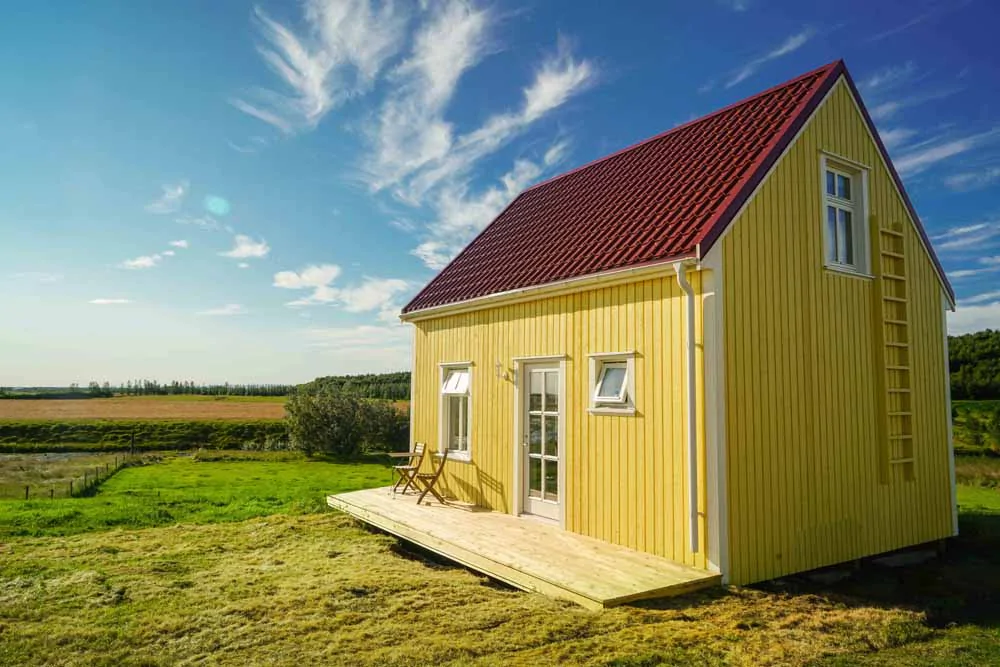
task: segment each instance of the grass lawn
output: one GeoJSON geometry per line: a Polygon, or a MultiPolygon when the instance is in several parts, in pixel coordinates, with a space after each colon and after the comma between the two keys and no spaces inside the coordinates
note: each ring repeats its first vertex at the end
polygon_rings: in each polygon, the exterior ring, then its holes
{"type": "MultiPolygon", "coordinates": [[[[321,510],[323,493],[387,482],[385,467],[287,460],[206,462],[182,458],[118,474],[95,498],[51,501],[75,508],[76,516],[48,515],[50,523],[23,536],[0,538],[0,664],[34,665],[311,664],[362,665],[524,665],[585,664],[633,667],[669,664],[936,664],[976,665],[1000,663],[1000,491],[961,486],[962,536],[952,543],[943,558],[899,570],[868,564],[844,583],[822,586],[799,576],[744,589],[716,590],[596,613],[540,596],[514,591],[468,571],[401,548],[395,539],[367,530],[341,514],[321,510]],[[103,514],[122,516],[119,504],[142,497],[165,513],[124,525],[149,528],[101,530],[103,514]]],[[[19,515],[16,509],[44,503],[0,503],[0,528],[19,515]]]]}
{"type": "Polygon", "coordinates": [[[225,460],[199,461],[200,458],[240,457],[240,453],[205,453],[197,455],[171,456],[153,464],[124,469],[102,485],[95,497],[0,502],[0,539],[16,536],[66,535],[115,527],[141,528],[179,523],[206,523],[241,520],[278,513],[293,514],[313,513],[325,510],[325,494],[388,484],[389,469],[380,464],[364,463],[342,464],[308,460],[299,455],[254,453],[252,458],[269,460],[225,460]]]}

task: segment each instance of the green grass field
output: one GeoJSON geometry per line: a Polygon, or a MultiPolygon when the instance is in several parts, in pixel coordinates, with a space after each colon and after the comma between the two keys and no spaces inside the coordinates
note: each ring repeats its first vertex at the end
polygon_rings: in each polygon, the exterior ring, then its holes
{"type": "Polygon", "coordinates": [[[344,664],[349,665],[615,665],[621,667],[700,664],[973,665],[1000,664],[1000,492],[987,486],[960,486],[961,534],[938,560],[897,570],[868,564],[843,583],[823,586],[801,576],[741,589],[722,589],[595,613],[541,596],[514,591],[471,572],[406,549],[390,537],[369,530],[323,506],[324,494],[388,482],[385,466],[310,461],[290,453],[208,452],[121,471],[92,498],[0,504],[0,665],[344,664]]]}
{"type": "Polygon", "coordinates": [[[198,461],[204,455],[170,456],[157,463],[124,469],[105,483],[94,497],[0,502],[0,540],[16,536],[66,535],[118,527],[135,529],[179,523],[205,523],[238,521],[277,513],[290,514],[316,513],[325,510],[325,494],[387,484],[390,472],[384,465],[367,463],[333,463],[311,460],[293,453],[255,454],[253,458],[266,460],[239,460],[251,456],[237,452],[221,455],[238,460],[217,460],[221,454],[210,455],[211,461],[198,461]]]}

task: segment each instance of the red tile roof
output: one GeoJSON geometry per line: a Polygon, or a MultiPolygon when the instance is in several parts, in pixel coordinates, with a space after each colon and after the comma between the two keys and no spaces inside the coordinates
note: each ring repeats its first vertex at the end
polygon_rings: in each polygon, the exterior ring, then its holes
{"type": "Polygon", "coordinates": [[[525,190],[402,310],[406,313],[504,292],[623,268],[703,255],[725,228],[842,73],[853,87],[842,61],[837,61],[718,111],[525,190]]]}

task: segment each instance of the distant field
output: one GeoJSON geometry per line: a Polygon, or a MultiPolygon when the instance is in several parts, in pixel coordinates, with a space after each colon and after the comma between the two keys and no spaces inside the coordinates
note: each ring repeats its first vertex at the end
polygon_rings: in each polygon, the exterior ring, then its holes
{"type": "Polygon", "coordinates": [[[69,420],[87,419],[132,420],[251,420],[282,419],[284,415],[284,397],[223,397],[201,396],[155,396],[151,397],[125,397],[94,399],[34,399],[30,400],[10,399],[0,400],[0,419],[69,420]]]}
{"type": "MultiPolygon", "coordinates": [[[[69,495],[69,484],[71,480],[79,484],[86,472],[93,478],[96,468],[100,468],[102,478],[106,464],[113,468],[122,455],[113,453],[89,453],[63,452],[59,453],[27,454],[0,454],[0,499],[23,499],[26,485],[29,488],[29,498],[48,498],[51,491],[55,497],[64,497],[69,495]]],[[[76,488],[78,492],[82,484],[76,488]]]]}

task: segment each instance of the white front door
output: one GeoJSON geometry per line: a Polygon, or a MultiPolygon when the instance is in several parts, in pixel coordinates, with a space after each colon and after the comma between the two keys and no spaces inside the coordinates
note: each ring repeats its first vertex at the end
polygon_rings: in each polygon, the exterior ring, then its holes
{"type": "Polygon", "coordinates": [[[560,486],[562,476],[560,472],[563,440],[560,425],[560,369],[557,364],[526,366],[524,378],[527,389],[524,393],[522,446],[522,512],[554,520],[559,520],[563,491],[560,486]]]}

